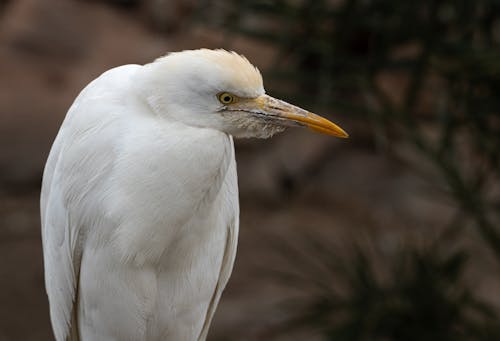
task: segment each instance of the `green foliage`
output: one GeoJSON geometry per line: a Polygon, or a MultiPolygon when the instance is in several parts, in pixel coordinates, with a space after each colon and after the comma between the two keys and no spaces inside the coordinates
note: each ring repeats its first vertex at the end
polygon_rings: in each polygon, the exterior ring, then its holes
{"type": "Polygon", "coordinates": [[[285,259],[298,259],[294,267],[271,272],[272,278],[278,278],[286,285],[295,284],[299,294],[287,303],[287,311],[296,312],[273,332],[278,335],[295,332],[303,328],[316,329],[328,340],[404,340],[408,341],[435,340],[445,341],[476,340],[500,340],[500,328],[495,311],[484,302],[476,298],[463,279],[463,270],[468,258],[463,251],[444,253],[436,244],[425,249],[401,248],[391,255],[380,252],[369,252],[373,247],[353,245],[346,256],[338,257],[343,251],[316,237],[305,237],[299,247],[289,244],[280,244],[274,246],[285,259]]]}

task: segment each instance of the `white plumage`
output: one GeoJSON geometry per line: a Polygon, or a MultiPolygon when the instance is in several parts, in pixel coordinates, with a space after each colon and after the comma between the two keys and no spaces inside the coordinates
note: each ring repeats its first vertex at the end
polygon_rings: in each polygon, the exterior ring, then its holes
{"type": "Polygon", "coordinates": [[[221,294],[231,273],[237,246],[239,208],[235,157],[232,137],[268,137],[292,125],[307,126],[314,130],[342,137],[347,136],[342,130],[327,120],[264,94],[260,73],[244,58],[235,53],[204,49],[171,54],[145,66],[127,65],[106,72],[87,86],[79,95],[69,110],[52,147],[44,172],[41,199],[42,232],[46,285],[54,334],[57,340],[204,340],[221,294]]]}

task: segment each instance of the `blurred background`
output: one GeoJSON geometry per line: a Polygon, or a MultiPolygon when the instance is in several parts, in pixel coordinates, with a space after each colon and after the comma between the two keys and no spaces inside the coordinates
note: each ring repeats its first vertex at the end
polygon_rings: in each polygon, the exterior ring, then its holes
{"type": "Polygon", "coordinates": [[[432,0],[410,1],[386,0],[273,0],[264,1],[126,0],[102,1],[67,0],[0,0],[0,340],[52,340],[43,275],[38,203],[42,168],[65,112],[81,89],[105,70],[126,63],[146,63],[170,51],[203,47],[232,49],[247,56],[263,73],[267,92],[326,116],[350,132],[351,139],[340,140],[295,129],[269,140],[239,140],[236,145],[241,199],[240,245],[234,271],[217,312],[208,340],[500,340],[500,2],[492,0],[432,0]]]}

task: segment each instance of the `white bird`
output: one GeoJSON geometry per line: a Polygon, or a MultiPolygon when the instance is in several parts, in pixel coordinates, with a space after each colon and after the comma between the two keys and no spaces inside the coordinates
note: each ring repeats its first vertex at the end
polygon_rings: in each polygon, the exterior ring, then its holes
{"type": "Polygon", "coordinates": [[[52,147],[44,172],[41,197],[41,218],[46,288],[50,305],[50,316],[55,337],[58,341],[69,340],[204,340],[222,292],[231,273],[236,251],[239,223],[238,189],[233,137],[253,137],[266,138],[291,126],[305,126],[317,131],[341,137],[348,137],[343,130],[326,119],[266,95],[260,73],[247,59],[233,52],[202,49],[169,54],[147,65],[126,65],[109,70],[92,82],[80,93],[69,110],[52,147]]]}

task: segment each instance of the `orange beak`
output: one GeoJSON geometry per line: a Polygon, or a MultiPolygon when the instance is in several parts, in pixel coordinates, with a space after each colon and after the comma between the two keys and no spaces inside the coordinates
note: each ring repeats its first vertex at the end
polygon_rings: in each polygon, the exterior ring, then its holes
{"type": "Polygon", "coordinates": [[[298,107],[283,101],[279,100],[267,95],[262,95],[253,99],[245,99],[234,105],[238,108],[237,109],[260,114],[281,120],[284,125],[296,126],[297,125],[306,127],[311,130],[321,133],[341,138],[348,138],[349,136],[344,130],[334,123],[325,118],[307,111],[298,107]]]}

